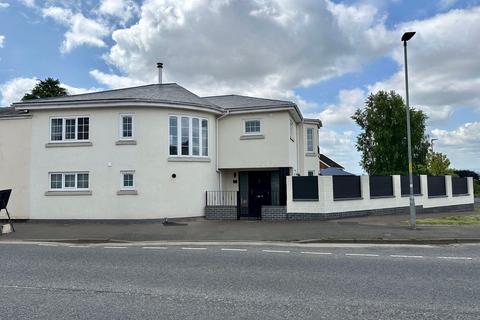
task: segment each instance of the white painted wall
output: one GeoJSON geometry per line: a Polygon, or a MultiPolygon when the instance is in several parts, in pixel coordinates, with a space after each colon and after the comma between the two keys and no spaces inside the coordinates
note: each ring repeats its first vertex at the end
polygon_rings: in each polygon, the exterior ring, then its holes
{"type": "MultiPolygon", "coordinates": [[[[32,120],[29,118],[8,118],[4,119],[0,119],[0,190],[7,189],[13,189],[8,205],[8,209],[12,218],[19,219],[28,219],[30,214],[30,183],[29,178],[31,153],[30,155],[31,128],[32,120]]],[[[0,214],[0,218],[6,217],[4,209],[0,214]]]]}
{"type": "Polygon", "coordinates": [[[308,175],[308,171],[314,171],[314,175],[319,175],[319,157],[318,153],[319,137],[318,127],[316,125],[303,123],[302,128],[302,132],[303,138],[302,136],[303,147],[299,150],[301,150],[301,157],[303,158],[302,175],[308,175]],[[307,128],[313,128],[313,152],[307,152],[307,128]]]}
{"type": "Polygon", "coordinates": [[[290,148],[291,141],[289,132],[290,118],[288,111],[277,112],[238,114],[232,114],[222,118],[219,122],[219,169],[238,169],[261,168],[296,167],[295,157],[292,156],[290,148]],[[241,138],[244,134],[244,121],[248,119],[259,119],[261,122],[263,139],[242,140],[241,138]]]}
{"type": "MultiPolygon", "coordinates": [[[[361,176],[362,199],[348,200],[334,200],[333,193],[333,176],[318,176],[319,201],[293,201],[292,182],[292,176],[287,177],[287,213],[329,213],[392,208],[409,206],[409,196],[401,196],[401,192],[400,175],[393,176],[394,191],[395,197],[370,199],[369,176],[361,176]]],[[[469,194],[465,196],[452,196],[452,191],[451,176],[446,176],[446,183],[447,197],[428,198],[427,176],[423,175],[421,177],[422,195],[415,196],[415,201],[416,205],[423,205],[424,208],[466,204],[471,204],[474,202],[473,185],[473,179],[468,177],[468,186],[469,194]]]]}
{"type": "Polygon", "coordinates": [[[208,113],[170,109],[136,108],[132,109],[124,108],[41,111],[34,111],[32,130],[32,154],[30,183],[31,187],[32,219],[144,219],[170,217],[190,217],[203,215],[205,203],[205,190],[218,190],[219,182],[215,160],[215,116],[208,113]],[[168,118],[169,114],[207,117],[209,121],[209,154],[210,162],[168,162],[168,118]],[[53,116],[68,116],[71,115],[88,115],[90,119],[90,140],[94,146],[86,147],[68,147],[46,148],[45,144],[49,142],[49,119],[53,116]],[[90,171],[90,185],[92,196],[45,196],[49,186],[48,173],[54,171],[78,171],[90,171]],[[135,113],[135,137],[138,145],[116,145],[119,133],[119,117],[120,113],[135,113]],[[120,170],[135,170],[135,182],[138,195],[116,195],[120,187],[120,170]],[[170,176],[174,173],[178,176],[174,179],[170,176]]]}

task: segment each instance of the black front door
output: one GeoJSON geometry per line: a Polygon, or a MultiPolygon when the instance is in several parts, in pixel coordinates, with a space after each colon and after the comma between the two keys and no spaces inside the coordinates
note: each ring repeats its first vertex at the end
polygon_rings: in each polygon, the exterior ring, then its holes
{"type": "Polygon", "coordinates": [[[262,205],[271,205],[271,173],[263,171],[250,171],[248,174],[248,188],[249,192],[248,203],[248,210],[250,218],[261,218],[261,209],[262,205]]]}

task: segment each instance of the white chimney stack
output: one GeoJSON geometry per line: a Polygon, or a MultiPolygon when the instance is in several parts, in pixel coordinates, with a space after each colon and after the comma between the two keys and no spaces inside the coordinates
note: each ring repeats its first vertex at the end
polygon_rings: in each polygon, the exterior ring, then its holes
{"type": "Polygon", "coordinates": [[[158,84],[162,84],[162,75],[163,67],[163,63],[158,62],[157,64],[158,72],[158,84]]]}

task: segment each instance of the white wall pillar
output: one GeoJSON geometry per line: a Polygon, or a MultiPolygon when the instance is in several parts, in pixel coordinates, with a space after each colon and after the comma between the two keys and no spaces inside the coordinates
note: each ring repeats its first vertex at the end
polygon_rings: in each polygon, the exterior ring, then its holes
{"type": "Polygon", "coordinates": [[[361,177],[360,175],[361,185],[361,195],[363,199],[368,200],[370,199],[370,193],[369,180],[369,176],[366,176],[362,175],[361,177]]]}

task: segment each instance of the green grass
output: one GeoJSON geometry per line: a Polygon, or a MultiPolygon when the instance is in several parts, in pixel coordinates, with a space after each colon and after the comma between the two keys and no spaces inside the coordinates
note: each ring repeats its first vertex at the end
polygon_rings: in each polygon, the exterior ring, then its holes
{"type": "Polygon", "coordinates": [[[480,224],[480,214],[472,214],[474,215],[454,216],[450,216],[438,218],[431,218],[417,219],[417,224],[432,225],[471,225],[480,224]]]}

